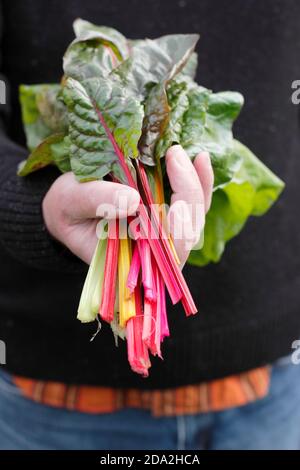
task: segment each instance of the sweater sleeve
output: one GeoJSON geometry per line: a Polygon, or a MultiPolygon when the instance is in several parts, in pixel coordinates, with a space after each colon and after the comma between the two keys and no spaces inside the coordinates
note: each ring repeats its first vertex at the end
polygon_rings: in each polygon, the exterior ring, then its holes
{"type": "Polygon", "coordinates": [[[23,178],[17,176],[17,169],[19,162],[27,156],[27,151],[10,140],[2,131],[0,137],[0,242],[11,255],[24,263],[37,268],[50,270],[71,272],[84,270],[85,265],[64,247],[53,239],[46,229],[43,219],[41,206],[44,196],[55,179],[59,176],[59,172],[54,168],[50,167],[23,178]]]}
{"type": "MultiPolygon", "coordinates": [[[[0,49],[0,78],[5,84],[7,101],[2,96],[0,107],[0,244],[14,257],[26,264],[36,268],[58,271],[72,272],[85,270],[86,266],[63,246],[54,240],[47,231],[43,220],[42,209],[42,200],[54,180],[59,176],[59,172],[54,168],[49,167],[27,177],[23,178],[17,176],[18,163],[27,157],[27,150],[13,142],[6,133],[4,122],[9,123],[10,109],[10,103],[8,98],[10,93],[9,81],[6,77],[1,62],[2,54],[0,49]]],[[[0,0],[0,40],[1,40],[5,20],[3,16],[2,1],[0,0]]]]}

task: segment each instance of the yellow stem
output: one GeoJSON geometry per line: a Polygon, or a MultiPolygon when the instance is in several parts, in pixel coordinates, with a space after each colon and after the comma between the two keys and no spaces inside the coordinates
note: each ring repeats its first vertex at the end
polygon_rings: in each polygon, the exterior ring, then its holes
{"type": "Polygon", "coordinates": [[[130,290],[128,289],[126,284],[131,262],[131,241],[128,237],[124,239],[120,239],[119,251],[118,268],[119,301],[119,323],[121,327],[125,327],[128,320],[136,315],[135,302],[134,295],[130,293],[130,290]]]}

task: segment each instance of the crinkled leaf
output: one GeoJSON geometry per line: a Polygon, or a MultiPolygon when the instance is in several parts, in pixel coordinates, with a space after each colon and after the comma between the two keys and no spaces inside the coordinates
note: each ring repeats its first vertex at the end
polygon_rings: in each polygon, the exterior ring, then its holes
{"type": "Polygon", "coordinates": [[[70,44],[63,58],[63,64],[64,72],[67,77],[71,77],[80,81],[88,78],[105,76],[111,72],[111,70],[128,57],[129,51],[128,43],[125,37],[115,29],[104,26],[97,26],[87,21],[78,18],[73,25],[76,36],[75,40],[70,44]]]}
{"type": "Polygon", "coordinates": [[[164,156],[167,149],[174,143],[180,143],[192,159],[199,151],[206,150],[210,152],[215,176],[215,189],[231,180],[240,165],[240,158],[232,150],[233,141],[232,130],[233,123],[239,113],[243,103],[243,97],[239,93],[229,92],[214,93],[202,87],[184,82],[180,83],[176,81],[171,83],[168,92],[168,98],[171,109],[170,121],[157,145],[156,152],[159,157],[164,156]]]}
{"type": "Polygon", "coordinates": [[[66,172],[71,171],[70,154],[71,142],[69,136],[65,136],[63,140],[51,144],[51,149],[53,160],[53,161],[62,173],[66,172]]]}
{"type": "Polygon", "coordinates": [[[124,60],[128,56],[129,50],[128,41],[125,36],[115,29],[110,27],[104,26],[99,26],[91,23],[85,20],[78,18],[73,22],[73,27],[76,37],[75,41],[84,41],[92,39],[98,39],[103,42],[109,44],[110,46],[115,52],[119,60],[124,60]]]}
{"type": "Polygon", "coordinates": [[[67,113],[66,107],[60,98],[61,90],[62,90],[61,85],[52,85],[54,86],[44,88],[41,92],[37,93],[36,98],[37,108],[39,112],[42,119],[48,128],[53,132],[63,132],[67,131],[68,126],[67,113]]]}
{"type": "Polygon", "coordinates": [[[189,96],[189,107],[184,118],[184,124],[182,136],[182,145],[190,156],[193,157],[201,150],[209,150],[214,170],[215,182],[215,188],[231,180],[234,174],[240,166],[240,156],[232,151],[232,144],[233,140],[232,131],[232,126],[240,111],[244,101],[242,95],[236,92],[222,92],[209,94],[208,99],[208,105],[205,116],[205,123],[203,131],[201,134],[196,131],[202,126],[193,126],[193,113],[198,111],[194,107],[197,102],[198,87],[193,90],[189,96]]]}
{"type": "Polygon", "coordinates": [[[185,65],[182,69],[178,77],[179,80],[181,76],[182,77],[185,77],[189,79],[189,78],[193,80],[195,79],[197,70],[198,62],[198,56],[196,52],[193,52],[189,58],[185,65]]]}
{"type": "Polygon", "coordinates": [[[64,133],[58,133],[52,135],[48,137],[34,149],[27,159],[20,164],[18,170],[18,176],[25,176],[31,173],[47,166],[50,164],[57,164],[59,167],[59,163],[55,161],[55,158],[52,151],[52,145],[59,145],[64,139],[64,133]]]}
{"type": "Polygon", "coordinates": [[[181,141],[181,137],[183,121],[183,117],[187,110],[189,105],[187,84],[184,82],[179,83],[176,81],[171,81],[167,91],[167,99],[171,110],[168,123],[164,130],[161,138],[158,142],[155,151],[158,158],[164,156],[169,147],[174,143],[178,143],[181,141]]]}
{"type": "Polygon", "coordinates": [[[239,169],[234,176],[231,182],[216,190],[213,195],[212,205],[207,215],[204,239],[204,247],[199,251],[192,251],[189,258],[190,263],[198,266],[202,266],[210,262],[219,262],[227,242],[239,233],[245,224],[249,216],[256,216],[264,214],[278,198],[284,187],[284,183],[275,175],[246,147],[237,141],[233,141],[233,152],[241,159],[242,163],[239,169]]]}
{"type": "Polygon", "coordinates": [[[103,178],[107,174],[112,172],[119,178],[123,179],[115,152],[102,124],[99,117],[100,112],[107,125],[124,155],[129,159],[129,157],[135,158],[139,155],[137,146],[141,133],[143,114],[143,107],[137,100],[128,94],[127,90],[117,84],[102,78],[94,78],[85,80],[81,83],[69,77],[66,83],[63,97],[68,108],[69,122],[69,135],[71,143],[71,169],[79,180],[84,181],[103,178]]]}
{"type": "MultiPolygon", "coordinates": [[[[198,35],[169,35],[153,40],[147,39],[136,43],[132,49],[132,54],[130,59],[114,71],[125,80],[127,87],[131,89],[134,95],[142,99],[147,95],[145,102],[145,115],[141,140],[139,144],[140,153],[140,157],[143,163],[150,165],[155,165],[155,148],[156,144],[167,124],[170,111],[166,90],[167,83],[187,66],[188,59],[190,59],[198,39],[198,35]],[[148,94],[149,84],[154,84],[154,85],[148,94]]],[[[194,59],[188,69],[186,69],[186,73],[193,73],[194,59]]]]}
{"type": "MultiPolygon", "coordinates": [[[[191,78],[195,77],[197,65],[197,55],[194,51],[195,48],[200,36],[197,34],[173,34],[163,36],[154,40],[158,47],[166,57],[170,57],[173,64],[167,74],[166,80],[171,80],[180,73],[188,76],[191,78]]],[[[157,73],[159,78],[161,72],[158,69],[157,73]]]]}
{"type": "Polygon", "coordinates": [[[19,92],[22,116],[28,149],[32,150],[42,142],[47,137],[54,133],[61,132],[65,132],[67,128],[67,119],[65,106],[58,98],[61,88],[60,84],[43,84],[39,85],[20,85],[19,92]]]}
{"type": "MultiPolygon", "coordinates": [[[[37,100],[38,86],[21,89],[22,112],[29,146],[33,147],[54,132],[62,130],[61,123],[69,125],[67,136],[63,131],[59,139],[53,135],[34,151],[27,162],[21,167],[20,174],[26,174],[50,163],[56,163],[63,172],[71,168],[79,180],[99,179],[112,171],[122,182],[122,173],[114,150],[101,122],[102,117],[131,166],[130,157],[137,157],[139,153],[143,162],[154,165],[158,157],[164,156],[168,147],[174,143],[181,143],[192,159],[200,150],[209,150],[212,160],[215,178],[215,188],[211,209],[208,213],[203,248],[190,254],[189,262],[201,266],[211,261],[217,262],[221,256],[227,241],[239,233],[250,215],[260,215],[266,212],[282,191],[283,183],[269,170],[243,145],[232,140],[232,126],[241,109],[243,98],[239,93],[230,92],[214,93],[197,85],[193,80],[196,72],[197,57],[193,50],[198,39],[198,35],[172,35],[152,40],[140,40],[128,41],[118,32],[110,28],[96,26],[78,19],[74,24],[76,38],[67,50],[64,60],[65,79],[63,97],[68,109],[67,121],[61,116],[56,107],[60,88],[59,84],[37,100]],[[146,113],[143,121],[143,105],[146,113]]],[[[99,299],[98,290],[94,291],[94,297],[99,299]]]]}
{"type": "Polygon", "coordinates": [[[156,84],[165,82],[166,83],[182,70],[194,50],[199,37],[197,34],[177,34],[162,37],[154,40],[148,39],[137,41],[132,48],[130,57],[122,63],[113,71],[113,75],[118,79],[138,98],[142,100],[147,93],[147,84],[152,83],[156,84]]]}
{"type": "Polygon", "coordinates": [[[139,142],[140,158],[142,162],[148,165],[155,165],[155,160],[154,156],[156,143],[166,126],[169,118],[170,110],[164,83],[162,84],[157,84],[152,87],[145,102],[145,116],[143,122],[142,134],[139,142]]]}

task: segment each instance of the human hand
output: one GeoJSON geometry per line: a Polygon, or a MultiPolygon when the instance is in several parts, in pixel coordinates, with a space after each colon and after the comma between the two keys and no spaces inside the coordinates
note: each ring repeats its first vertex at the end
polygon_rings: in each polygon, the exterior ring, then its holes
{"type": "MultiPolygon", "coordinates": [[[[77,256],[89,264],[92,258],[97,242],[96,227],[101,217],[112,218],[118,217],[123,218],[136,213],[140,200],[138,192],[128,186],[113,182],[103,181],[93,181],[82,184],[77,181],[72,173],[66,173],[58,178],[50,188],[43,201],[42,207],[45,224],[51,235],[66,246],[77,256]]],[[[192,248],[197,242],[204,226],[205,214],[209,207],[212,193],[213,177],[209,156],[205,151],[197,156],[193,165],[181,146],[177,145],[169,149],[166,156],[167,171],[174,194],[172,196],[169,214],[170,231],[173,237],[176,250],[183,265],[192,248]]]]}
{"type": "Polygon", "coordinates": [[[97,243],[97,235],[96,230],[99,219],[103,217],[110,218],[123,218],[134,214],[138,207],[140,201],[140,197],[137,191],[128,186],[114,182],[104,181],[94,181],[83,183],[79,183],[75,178],[72,172],[60,175],[50,188],[45,197],[42,204],[43,215],[46,226],[51,235],[66,246],[77,256],[87,263],[91,262],[97,243]]]}
{"type": "Polygon", "coordinates": [[[167,151],[166,158],[166,167],[168,176],[173,192],[171,199],[171,206],[168,214],[169,226],[170,232],[174,241],[175,248],[182,265],[183,266],[191,250],[198,243],[205,224],[205,216],[210,207],[212,196],[214,176],[209,154],[204,151],[199,153],[196,157],[193,164],[181,145],[174,145],[167,151]]]}

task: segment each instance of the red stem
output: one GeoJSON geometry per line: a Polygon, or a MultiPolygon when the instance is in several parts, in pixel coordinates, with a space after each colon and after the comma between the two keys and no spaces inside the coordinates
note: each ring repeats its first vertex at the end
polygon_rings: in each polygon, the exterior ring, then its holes
{"type": "Polygon", "coordinates": [[[159,220],[159,217],[155,209],[154,201],[149,183],[145,169],[140,161],[137,166],[140,178],[146,197],[148,205],[152,208],[151,213],[152,221],[154,222],[155,226],[159,233],[161,241],[163,245],[168,256],[169,262],[182,294],[182,300],[183,306],[187,315],[193,314],[197,313],[197,309],[195,305],[189,289],[187,285],[183,275],[175,259],[170,247],[168,238],[162,225],[159,220]]]}
{"type": "Polygon", "coordinates": [[[119,248],[118,227],[118,221],[117,219],[108,223],[108,239],[107,243],[105,264],[102,291],[102,296],[101,303],[99,311],[101,318],[109,323],[113,321],[114,315],[114,310],[116,294],[116,281],[117,277],[118,255],[119,248]]]}
{"type": "MultiPolygon", "coordinates": [[[[197,310],[187,285],[180,269],[177,264],[168,242],[165,236],[163,228],[160,223],[158,218],[154,217],[155,227],[152,226],[147,210],[141,198],[139,209],[139,214],[141,225],[145,236],[151,227],[150,235],[156,232],[158,239],[152,236],[148,237],[148,241],[171,298],[174,305],[181,299],[187,315],[196,314],[197,310]]],[[[104,129],[115,151],[122,169],[129,185],[138,191],[138,187],[126,163],[125,157],[115,140],[113,135],[107,125],[101,112],[97,107],[96,103],[94,103],[95,110],[104,129]]],[[[152,201],[151,191],[147,183],[146,174],[142,165],[138,165],[138,170],[146,193],[147,201],[152,201]]]]}

